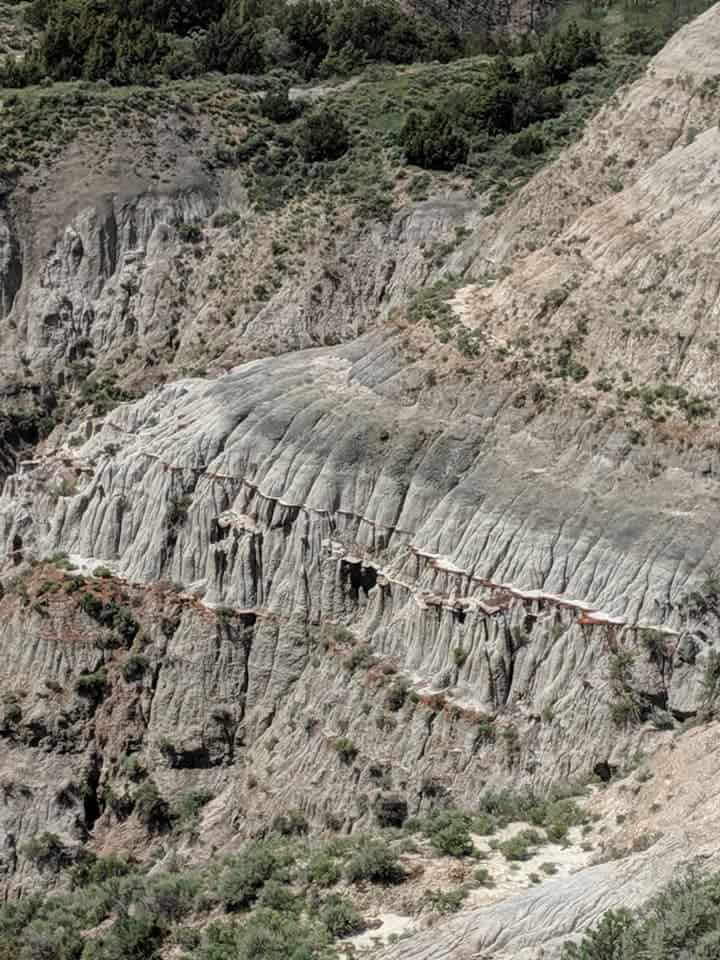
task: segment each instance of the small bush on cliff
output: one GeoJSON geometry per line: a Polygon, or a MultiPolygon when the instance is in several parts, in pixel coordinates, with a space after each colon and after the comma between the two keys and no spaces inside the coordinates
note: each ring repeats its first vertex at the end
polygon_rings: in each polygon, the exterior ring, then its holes
{"type": "Polygon", "coordinates": [[[302,836],[308,833],[309,825],[307,820],[301,810],[293,809],[286,813],[276,816],[271,823],[271,831],[285,837],[302,836]]]}
{"type": "Polygon", "coordinates": [[[213,794],[206,790],[192,790],[182,796],[182,797],[173,808],[173,817],[179,825],[193,824],[198,820],[200,812],[213,798],[213,794]]]}
{"type": "Polygon", "coordinates": [[[135,683],[141,681],[149,665],[149,661],[144,655],[133,655],[129,656],[122,668],[123,677],[127,683],[135,683]]]}
{"type": "Polygon", "coordinates": [[[151,780],[147,780],[138,788],[133,797],[134,803],[134,811],[140,821],[152,832],[163,830],[170,826],[171,820],[169,805],[160,793],[156,784],[151,780]]]}
{"type": "Polygon", "coordinates": [[[128,875],[134,869],[134,865],[129,861],[112,856],[106,857],[98,857],[94,854],[86,851],[83,856],[70,872],[73,888],[81,888],[93,884],[100,884],[110,880],[128,875]]]}
{"type": "Polygon", "coordinates": [[[376,818],[379,826],[383,828],[392,827],[400,828],[408,818],[408,803],[401,794],[389,793],[387,794],[379,794],[375,800],[374,807],[376,818]]]}
{"type": "Polygon", "coordinates": [[[71,861],[70,853],[57,835],[47,831],[35,836],[24,845],[22,851],[28,858],[41,867],[47,867],[53,870],[60,870],[71,861]]]}
{"type": "Polygon", "coordinates": [[[139,625],[128,611],[112,600],[105,602],[93,593],[87,592],[82,595],[80,602],[81,609],[100,625],[112,630],[123,645],[130,645],[140,630],[139,625]]]}
{"type": "Polygon", "coordinates": [[[16,725],[22,720],[22,709],[18,703],[13,702],[6,705],[3,710],[3,721],[4,725],[16,725]]]}
{"type": "Polygon", "coordinates": [[[417,111],[409,114],[400,134],[400,142],[404,150],[408,162],[425,168],[451,171],[458,165],[466,162],[469,151],[469,143],[465,136],[453,123],[444,110],[439,109],[424,119],[417,111]]]}
{"type": "Polygon", "coordinates": [[[347,765],[351,765],[357,756],[358,752],[357,748],[351,740],[346,737],[341,737],[334,741],[333,748],[337,753],[343,763],[347,765]]]}
{"type": "MultiPolygon", "coordinates": [[[[184,243],[197,244],[203,241],[203,232],[198,224],[181,222],[178,226],[177,230],[180,241],[184,243]]],[[[183,512],[183,520],[188,508],[183,503],[189,498],[183,497],[172,499],[169,509],[168,518],[168,523],[178,522],[171,519],[170,518],[175,510],[179,518],[181,511],[183,512]]]]}
{"type": "Polygon", "coordinates": [[[95,704],[100,703],[104,698],[107,692],[109,684],[107,672],[105,668],[101,668],[93,673],[87,673],[81,674],[76,683],[76,692],[84,698],[95,704]]]}
{"type": "Polygon", "coordinates": [[[386,709],[392,712],[396,712],[402,708],[408,695],[408,683],[405,679],[401,678],[391,684],[388,688],[385,698],[384,704],[386,709]]]}

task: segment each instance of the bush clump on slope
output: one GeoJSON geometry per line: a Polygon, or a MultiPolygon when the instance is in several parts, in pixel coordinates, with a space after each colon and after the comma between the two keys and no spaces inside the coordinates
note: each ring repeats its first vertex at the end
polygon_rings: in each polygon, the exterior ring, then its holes
{"type": "Polygon", "coordinates": [[[265,839],[247,843],[235,856],[200,868],[188,868],[162,873],[149,873],[130,862],[84,854],[79,862],[77,849],[66,848],[55,836],[47,834],[36,838],[27,854],[45,870],[51,859],[53,871],[66,870],[73,889],[60,895],[27,896],[0,906],[0,960],[155,960],[180,946],[183,960],[337,960],[341,954],[335,941],[364,929],[364,920],[346,889],[330,889],[340,883],[343,872],[353,883],[392,884],[406,879],[392,846],[376,837],[337,837],[320,848],[302,839],[271,835],[265,839]]]}
{"type": "MultiPolygon", "coordinates": [[[[400,134],[400,140],[408,162],[430,169],[451,170],[467,161],[472,137],[482,133],[488,138],[501,137],[525,131],[529,126],[557,116],[564,110],[564,100],[561,88],[580,68],[593,66],[603,61],[604,53],[600,36],[580,29],[572,22],[564,32],[553,32],[546,37],[539,49],[521,69],[503,55],[495,59],[486,77],[453,95],[426,116],[414,111],[409,114],[400,134]]],[[[518,156],[544,152],[544,143],[539,133],[524,133],[513,147],[518,156]]]]}
{"type": "Polygon", "coordinates": [[[711,959],[720,955],[720,873],[704,879],[693,877],[674,884],[643,909],[633,912],[623,909],[606,913],[594,929],[585,934],[579,942],[565,944],[561,960],[645,960],[651,956],[654,960],[676,960],[680,958],[711,959]]]}

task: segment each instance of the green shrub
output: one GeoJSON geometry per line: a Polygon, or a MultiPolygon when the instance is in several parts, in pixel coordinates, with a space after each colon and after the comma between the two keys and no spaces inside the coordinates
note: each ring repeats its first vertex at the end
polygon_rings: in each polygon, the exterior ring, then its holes
{"type": "Polygon", "coordinates": [[[543,153],[546,147],[545,141],[542,135],[535,130],[527,129],[519,134],[513,142],[511,146],[511,151],[515,157],[527,157],[543,153]]]}
{"type": "Polygon", "coordinates": [[[335,859],[331,855],[326,852],[319,852],[312,855],[308,861],[304,872],[306,881],[310,884],[321,887],[329,887],[334,885],[340,878],[340,870],[335,859]]]}
{"type": "Polygon", "coordinates": [[[48,867],[53,870],[60,870],[70,862],[70,853],[57,835],[47,831],[35,836],[24,845],[22,851],[28,858],[41,867],[48,867]]]}
{"type": "Polygon", "coordinates": [[[113,631],[117,634],[118,638],[124,645],[129,646],[135,638],[139,631],[139,625],[128,611],[120,606],[113,600],[105,602],[93,593],[83,593],[80,603],[82,610],[100,625],[113,631]]]}
{"type": "Polygon", "coordinates": [[[563,799],[532,802],[527,811],[527,818],[534,826],[542,826],[546,831],[548,839],[553,842],[561,842],[565,840],[570,827],[586,824],[590,819],[588,814],[571,798],[561,798],[563,799]]]}
{"type": "Polygon", "coordinates": [[[345,667],[352,672],[358,669],[368,666],[371,662],[371,649],[368,643],[358,643],[352,650],[349,656],[344,662],[345,667]]]}
{"type": "Polygon", "coordinates": [[[86,941],[85,946],[82,950],[82,960],[120,960],[141,960],[158,956],[158,951],[163,939],[163,927],[157,914],[145,909],[140,908],[133,915],[121,914],[103,936],[86,941]]]}
{"type": "Polygon", "coordinates": [[[621,727],[640,724],[642,717],[641,707],[633,695],[628,694],[620,696],[609,704],[610,717],[615,725],[621,727]]]}
{"type": "Polygon", "coordinates": [[[228,957],[234,960],[324,960],[330,957],[331,938],[324,924],[314,917],[281,912],[262,908],[255,911],[249,919],[240,925],[217,924],[208,928],[205,948],[193,955],[199,960],[223,960],[228,957]]]}
{"type": "Polygon", "coordinates": [[[298,149],[303,160],[308,163],[337,160],[347,152],[350,146],[350,135],[347,125],[337,111],[329,108],[317,108],[300,122],[296,139],[298,149]]]}
{"type": "Polygon", "coordinates": [[[333,9],[328,26],[329,64],[344,63],[351,67],[366,60],[396,63],[407,63],[423,58],[447,60],[459,50],[459,39],[450,29],[420,16],[412,16],[396,0],[342,0],[333,9]]]}
{"type": "Polygon", "coordinates": [[[487,867],[478,867],[473,872],[473,878],[474,882],[482,886],[490,887],[494,886],[495,882],[487,867]]]}
{"type": "Polygon", "coordinates": [[[282,913],[299,913],[303,910],[304,902],[301,897],[297,896],[287,883],[271,878],[263,886],[257,898],[257,904],[259,908],[265,908],[282,913]]]}
{"type": "Polygon", "coordinates": [[[400,133],[400,143],[404,150],[408,162],[429,169],[446,170],[450,171],[467,160],[469,151],[469,144],[463,133],[455,127],[445,111],[438,109],[425,119],[417,111],[409,114],[400,133]]]}
{"type": "Polygon", "coordinates": [[[651,27],[638,26],[632,28],[626,32],[622,39],[622,46],[625,53],[633,55],[638,55],[651,56],[658,52],[664,43],[661,34],[655,29],[651,27]]]}
{"type": "Polygon", "coordinates": [[[287,837],[304,835],[308,833],[309,827],[308,821],[302,812],[297,809],[293,809],[284,814],[279,815],[274,818],[271,824],[271,831],[287,837]]]}
{"type": "Polygon", "coordinates": [[[200,812],[213,798],[213,794],[209,791],[200,789],[201,790],[193,790],[185,793],[173,809],[173,817],[177,819],[181,824],[191,823],[197,820],[200,812]]]}
{"type": "Polygon", "coordinates": [[[365,923],[351,901],[346,897],[336,894],[331,894],[322,904],[319,911],[319,917],[328,930],[332,937],[342,937],[351,935],[365,929],[365,923]]]}
{"type": "Polygon", "coordinates": [[[442,914],[448,914],[456,912],[461,909],[462,905],[468,894],[468,890],[464,887],[448,890],[426,890],[422,898],[422,904],[435,912],[442,914]]]}
{"type": "Polygon", "coordinates": [[[475,850],[470,834],[472,822],[470,817],[457,810],[446,808],[442,808],[434,811],[424,824],[424,831],[435,849],[439,852],[450,856],[463,857],[472,855],[475,850]]]}
{"type": "Polygon", "coordinates": [[[151,780],[146,780],[135,792],[133,796],[134,804],[134,811],[140,821],[151,831],[163,830],[170,825],[171,819],[168,803],[161,795],[156,784],[151,780]]]}
{"type": "Polygon", "coordinates": [[[106,857],[98,857],[91,852],[85,851],[83,856],[80,860],[72,869],[70,874],[73,887],[80,888],[94,884],[101,884],[113,879],[128,875],[134,867],[129,861],[112,856],[106,857]]]}
{"type": "MultiPolygon", "coordinates": [[[[184,243],[197,244],[203,241],[203,234],[202,230],[198,224],[182,222],[178,226],[177,230],[180,241],[184,243]]],[[[172,514],[172,505],[170,511],[172,514]]]]}
{"type": "Polygon", "coordinates": [[[343,763],[349,765],[353,763],[358,754],[358,750],[352,741],[346,737],[340,737],[333,742],[333,748],[337,753],[343,763]]]}
{"type": "Polygon", "coordinates": [[[260,107],[262,115],[275,123],[281,124],[290,122],[296,119],[302,111],[302,104],[291,100],[289,94],[289,90],[286,86],[276,90],[268,92],[263,99],[260,107]]]}
{"type": "Polygon", "coordinates": [[[480,818],[489,818],[488,826],[501,826],[518,821],[526,821],[534,826],[545,828],[549,839],[555,842],[563,842],[570,827],[586,824],[589,820],[589,816],[572,797],[563,797],[553,796],[540,800],[531,795],[517,795],[503,789],[504,791],[490,791],[481,796],[479,804],[480,812],[475,818],[474,826],[475,832],[480,832],[480,818]]]}
{"type": "MultiPolygon", "coordinates": [[[[622,960],[626,958],[641,956],[633,950],[631,943],[636,935],[636,921],[629,911],[622,909],[617,911],[610,911],[603,916],[596,928],[587,933],[578,944],[565,943],[562,954],[563,960],[622,960]]],[[[656,947],[651,955],[659,960],[664,956],[669,960],[674,960],[679,955],[675,952],[662,954],[656,947]]]]}
{"type": "Polygon", "coordinates": [[[407,681],[398,679],[389,686],[385,696],[385,708],[392,712],[396,712],[401,709],[404,704],[407,697],[408,689],[407,681]]]}
{"type": "Polygon", "coordinates": [[[527,860],[532,856],[533,848],[543,843],[543,838],[537,831],[531,830],[525,830],[498,844],[498,849],[507,861],[512,861],[527,860]]]}
{"type": "Polygon", "coordinates": [[[494,743],[496,739],[496,732],[495,725],[493,720],[482,716],[478,721],[476,729],[476,737],[478,742],[487,743],[494,743]]]}
{"type": "Polygon", "coordinates": [[[269,841],[259,841],[248,845],[240,855],[227,864],[219,878],[218,885],[218,894],[227,912],[234,912],[247,909],[257,898],[265,883],[271,879],[285,882],[288,878],[288,858],[277,845],[269,841]]]}
{"type": "Polygon", "coordinates": [[[405,874],[400,864],[396,853],[382,841],[368,839],[361,842],[348,863],[346,869],[346,876],[349,881],[356,884],[366,882],[384,885],[392,885],[402,882],[405,878],[405,874]]]}
{"type": "Polygon", "coordinates": [[[453,649],[453,657],[455,664],[460,669],[465,663],[469,654],[469,652],[461,646],[459,646],[453,649]]]}
{"type": "Polygon", "coordinates": [[[122,670],[123,677],[128,683],[140,682],[149,666],[149,661],[145,656],[134,654],[129,657],[123,665],[122,670]]]}
{"type": "Polygon", "coordinates": [[[10,703],[3,709],[3,721],[5,724],[16,725],[22,720],[22,709],[18,703],[10,703]]]}
{"type": "Polygon", "coordinates": [[[100,703],[104,698],[108,690],[108,675],[106,669],[103,667],[92,673],[83,673],[76,682],[76,691],[79,695],[95,704],[100,703]]]}

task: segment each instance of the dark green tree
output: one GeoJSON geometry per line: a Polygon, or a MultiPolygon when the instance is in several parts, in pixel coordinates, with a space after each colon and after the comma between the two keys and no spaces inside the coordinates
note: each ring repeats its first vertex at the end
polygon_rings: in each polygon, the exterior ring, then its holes
{"type": "Polygon", "coordinates": [[[329,108],[321,108],[312,112],[302,121],[297,138],[297,145],[304,162],[332,161],[337,159],[346,153],[350,145],[350,136],[348,128],[341,116],[329,108]]]}
{"type": "Polygon", "coordinates": [[[408,117],[400,135],[400,140],[408,161],[424,168],[451,171],[461,164],[466,162],[469,151],[469,142],[461,131],[457,129],[444,110],[437,109],[426,119],[421,118],[419,114],[412,112],[408,117]]]}

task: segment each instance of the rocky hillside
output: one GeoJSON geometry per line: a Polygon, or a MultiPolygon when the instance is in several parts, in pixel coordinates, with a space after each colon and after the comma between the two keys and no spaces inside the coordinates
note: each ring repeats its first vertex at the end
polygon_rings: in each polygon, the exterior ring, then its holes
{"type": "MultiPolygon", "coordinates": [[[[0,696],[0,887],[6,900],[68,887],[86,857],[132,857],[138,870],[205,864],[274,832],[326,836],[421,825],[447,808],[473,818],[489,796],[551,797],[594,784],[572,826],[606,825],[556,877],[508,879],[493,896],[464,889],[463,914],[424,932],[408,908],[382,934],[415,932],[382,955],[395,958],[557,955],[564,940],[616,905],[640,906],[687,865],[715,866],[712,750],[720,675],[720,546],[712,519],[718,488],[717,156],[720,60],[720,6],[684,27],[648,65],[621,58],[571,74],[563,91],[637,74],[595,112],[576,143],[569,142],[586,114],[568,109],[543,123],[543,156],[522,159],[519,130],[445,173],[408,167],[393,140],[403,110],[432,83],[447,92],[498,68],[482,59],[365,72],[343,82],[292,88],[289,101],[325,104],[347,120],[354,144],[342,159],[308,166],[300,184],[290,134],[260,113],[261,80],[245,77],[177,81],[146,90],[81,83],[30,88],[3,96],[9,148],[0,213],[0,289],[4,426],[0,696]],[[643,757],[638,817],[622,782],[643,757]],[[693,801],[677,797],[689,777],[703,781],[693,801]],[[516,174],[499,184],[502,161],[516,174]]],[[[199,930],[220,910],[210,894],[193,916],[199,930]]],[[[378,896],[372,910],[392,913],[392,901],[378,896]]],[[[534,825],[535,806],[512,807],[534,825]]],[[[302,881],[286,863],[294,896],[302,881]]],[[[538,819],[551,843],[554,821],[538,819]]]]}

